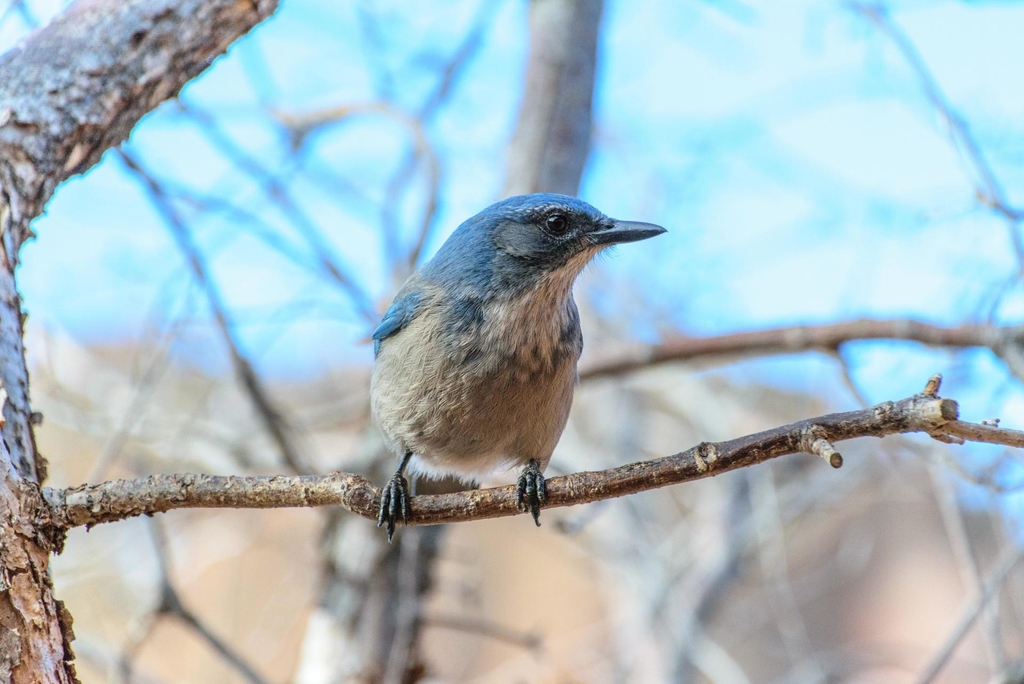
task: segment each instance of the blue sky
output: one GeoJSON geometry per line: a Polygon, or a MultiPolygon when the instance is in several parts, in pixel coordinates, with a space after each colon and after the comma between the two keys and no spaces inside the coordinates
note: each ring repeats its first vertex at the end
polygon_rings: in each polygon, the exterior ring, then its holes
{"type": "MultiPolygon", "coordinates": [[[[706,333],[871,316],[912,316],[949,324],[965,320],[1018,321],[1024,308],[1021,284],[1003,287],[1017,271],[1006,224],[975,201],[974,179],[907,63],[885,36],[842,2],[673,3],[609,1],[600,46],[594,147],[580,195],[612,216],[659,222],[671,231],[657,241],[624,247],[586,273],[580,295],[593,309],[622,320],[622,335],[652,339],[665,330],[706,333]]],[[[292,0],[181,93],[184,105],[209,114],[233,145],[279,179],[333,257],[363,286],[376,307],[384,306],[395,287],[387,272],[379,213],[388,180],[412,143],[409,128],[396,119],[372,114],[352,115],[308,138],[297,158],[275,116],[388,101],[396,112],[416,112],[437,79],[438,70],[481,16],[488,22],[482,43],[456,83],[450,98],[424,129],[441,160],[441,204],[427,254],[461,221],[500,196],[504,158],[520,98],[527,41],[525,2],[505,0],[489,5],[459,0],[437,3],[432,12],[410,12],[407,4],[292,0]]],[[[301,228],[178,107],[169,102],[141,122],[127,146],[159,179],[191,196],[214,197],[259,218],[258,223],[232,213],[199,211],[178,201],[229,305],[247,351],[270,376],[311,375],[333,366],[368,362],[370,324],[355,313],[347,297],[310,264],[312,252],[301,228]],[[297,255],[285,257],[270,235],[297,255]]],[[[207,310],[172,239],[135,181],[109,153],[97,168],[62,185],[35,227],[39,237],[24,249],[20,280],[34,327],[87,342],[140,340],[177,326],[176,355],[212,369],[224,367],[225,357],[209,326],[207,310]]],[[[1013,202],[1024,205],[1024,89],[1014,87],[1024,66],[1024,4],[1004,2],[904,2],[891,4],[892,18],[915,44],[948,99],[966,122],[1013,202]]],[[[872,398],[901,395],[943,364],[972,377],[980,397],[1007,380],[998,362],[930,353],[903,344],[858,346],[850,352],[872,398]]],[[[400,245],[411,244],[422,216],[426,184],[422,169],[395,207],[400,245]]],[[[0,24],[1,45],[9,46],[24,32],[17,15],[0,24]]],[[[29,3],[43,20],[60,3],[29,3]]],[[[763,372],[791,379],[791,371],[767,364],[763,372]]]]}

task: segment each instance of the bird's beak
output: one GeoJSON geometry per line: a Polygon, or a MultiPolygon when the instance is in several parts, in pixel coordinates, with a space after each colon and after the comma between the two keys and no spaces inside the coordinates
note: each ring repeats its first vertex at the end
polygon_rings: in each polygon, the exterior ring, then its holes
{"type": "Polygon", "coordinates": [[[654,224],[639,222],[615,220],[610,228],[590,233],[588,237],[592,245],[609,245],[639,241],[659,235],[667,232],[665,228],[654,224]]]}

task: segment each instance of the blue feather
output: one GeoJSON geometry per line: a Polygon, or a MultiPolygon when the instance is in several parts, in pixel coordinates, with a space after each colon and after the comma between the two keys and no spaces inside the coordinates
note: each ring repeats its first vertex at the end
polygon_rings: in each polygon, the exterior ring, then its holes
{"type": "Polygon", "coordinates": [[[401,330],[414,318],[423,299],[421,293],[413,291],[395,299],[385,314],[381,322],[372,334],[372,338],[374,342],[374,357],[378,357],[381,341],[401,330]]]}

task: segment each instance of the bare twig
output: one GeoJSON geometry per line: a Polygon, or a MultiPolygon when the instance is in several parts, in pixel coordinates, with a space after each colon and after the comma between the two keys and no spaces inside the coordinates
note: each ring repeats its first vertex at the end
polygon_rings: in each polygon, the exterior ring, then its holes
{"type": "MultiPolygon", "coordinates": [[[[985,589],[985,580],[965,518],[965,512],[959,501],[954,483],[937,460],[930,460],[927,464],[935,495],[950,546],[965,583],[976,597],[983,596],[985,589]]],[[[1001,671],[1005,664],[1002,649],[998,614],[995,609],[997,605],[988,607],[982,613],[984,644],[993,671],[1001,671]]]]}
{"type": "Polygon", "coordinates": [[[728,496],[726,515],[722,520],[724,545],[720,552],[709,558],[703,557],[697,560],[698,554],[693,554],[696,562],[686,574],[697,579],[683,594],[684,600],[683,609],[677,612],[680,617],[669,611],[668,591],[678,582],[678,576],[664,586],[664,593],[656,604],[655,614],[659,617],[659,621],[672,626],[678,631],[675,641],[674,681],[687,682],[692,680],[692,667],[701,668],[701,657],[697,651],[704,645],[703,625],[707,624],[720,608],[740,574],[743,557],[750,547],[753,535],[738,533],[741,519],[749,519],[749,477],[735,478],[728,496]]]}
{"type": "Polygon", "coordinates": [[[1012,206],[981,148],[971,133],[968,125],[945,95],[923,58],[909,38],[892,19],[884,5],[864,2],[850,2],[849,6],[867,19],[889,38],[915,74],[927,99],[942,119],[954,148],[966,161],[969,173],[974,177],[975,193],[980,204],[990,209],[1006,221],[1009,236],[1016,255],[1019,277],[1024,274],[1024,247],[1018,228],[1024,218],[1024,211],[1012,206]]]}
{"type": "Polygon", "coordinates": [[[543,637],[534,631],[525,632],[501,624],[488,619],[472,616],[465,616],[443,613],[433,613],[423,617],[423,621],[425,626],[456,631],[475,636],[491,639],[523,648],[536,653],[542,652],[543,647],[543,637]]]}
{"type": "MultiPolygon", "coordinates": [[[[921,394],[897,401],[882,403],[872,408],[809,419],[724,442],[704,443],[675,455],[594,472],[584,472],[548,479],[547,507],[552,508],[593,502],[708,477],[803,450],[804,435],[812,427],[831,443],[861,437],[923,432],[937,438],[944,437],[951,422],[962,432],[956,401],[921,394]]],[[[337,505],[374,521],[380,489],[356,474],[335,473],[323,476],[219,476],[192,474],[157,475],[135,480],[121,480],[66,489],[44,489],[44,495],[51,508],[52,521],[57,529],[91,525],[181,508],[269,508],[337,505]]],[[[424,525],[519,515],[515,500],[515,486],[494,488],[412,498],[410,524],[424,525]]],[[[1008,431],[1007,442],[1018,440],[1016,431],[1008,431]]],[[[986,438],[995,439],[996,435],[988,432],[986,438]]]]}
{"type": "Polygon", "coordinates": [[[761,551],[758,555],[762,574],[766,583],[768,608],[772,616],[772,624],[779,633],[785,651],[792,663],[803,663],[807,671],[807,678],[812,681],[828,681],[822,662],[815,655],[817,651],[812,634],[801,611],[800,603],[793,588],[790,561],[787,553],[783,514],[779,502],[779,494],[772,467],[751,474],[751,509],[753,513],[753,524],[761,551]]]}
{"type": "Polygon", "coordinates": [[[174,615],[189,627],[213,650],[219,655],[247,681],[253,684],[264,684],[268,681],[262,677],[228,644],[214,633],[190,610],[182,604],[172,589],[173,602],[164,610],[169,614],[174,615]]]}
{"type": "Polygon", "coordinates": [[[354,3],[360,30],[361,45],[364,53],[366,65],[372,76],[375,94],[382,99],[391,99],[394,89],[394,77],[392,71],[384,58],[385,48],[385,38],[380,24],[380,20],[374,12],[373,3],[363,0],[354,3]]]}
{"type": "Polygon", "coordinates": [[[820,457],[834,468],[840,468],[843,464],[843,458],[827,438],[817,428],[813,426],[805,432],[802,438],[801,446],[806,453],[816,455],[820,457]]]}
{"type": "Polygon", "coordinates": [[[395,590],[397,601],[396,614],[393,621],[394,629],[384,670],[381,680],[382,684],[401,684],[409,680],[409,672],[415,669],[418,665],[415,653],[415,643],[419,630],[420,583],[421,577],[430,577],[430,567],[419,567],[424,563],[430,561],[421,557],[421,534],[408,534],[399,541],[400,549],[395,590]]]}
{"type": "Polygon", "coordinates": [[[11,14],[17,13],[20,17],[24,25],[29,28],[37,28],[39,21],[26,4],[25,0],[11,0],[0,16],[0,26],[4,23],[11,14]]]}
{"type": "Polygon", "coordinates": [[[1005,359],[1007,350],[1019,348],[1024,337],[1024,326],[1001,327],[982,325],[941,326],[911,319],[860,319],[846,322],[811,326],[795,326],[704,337],[672,336],[655,345],[616,351],[615,355],[588,359],[580,371],[581,380],[626,373],[656,364],[716,355],[751,354],[788,354],[810,350],[835,351],[847,342],[876,339],[913,341],[932,346],[959,347],[987,347],[1005,359]]]}
{"type": "MultiPolygon", "coordinates": [[[[1005,361],[1010,371],[1024,381],[1024,326],[1000,326],[978,325],[941,326],[915,319],[857,319],[849,321],[807,326],[792,326],[708,336],[672,335],[653,345],[635,345],[586,355],[580,365],[579,377],[581,382],[627,374],[665,363],[737,356],[762,356],[797,353],[815,350],[836,354],[847,343],[881,340],[914,342],[930,346],[949,348],[988,348],[1005,361]]],[[[862,393],[846,379],[850,390],[862,405],[867,405],[862,393]]],[[[844,361],[844,373],[849,374],[844,361]]]]}
{"type": "Polygon", "coordinates": [[[107,470],[117,459],[136,426],[142,421],[149,403],[154,398],[158,384],[170,367],[167,351],[171,341],[171,336],[165,336],[158,346],[154,358],[147,365],[140,378],[133,388],[133,395],[130,403],[124,412],[116,429],[109,434],[98,457],[91,468],[87,479],[91,480],[100,479],[106,476],[107,470]]]}
{"type": "Polygon", "coordinates": [[[251,363],[242,351],[218,288],[210,277],[204,258],[193,242],[185,223],[161,187],[135,158],[122,150],[117,150],[119,157],[141,183],[158,211],[170,229],[208,301],[218,330],[228,349],[237,375],[266,429],[280,450],[284,463],[296,473],[309,472],[293,442],[289,427],[280,412],[274,405],[251,363]]]}
{"type": "MultiPolygon", "coordinates": [[[[417,112],[418,118],[426,125],[449,96],[456,81],[473,55],[477,52],[496,11],[501,8],[502,3],[489,0],[484,0],[479,6],[471,27],[460,45],[445,65],[435,88],[417,112]]],[[[428,198],[428,205],[423,214],[416,239],[405,261],[409,270],[414,269],[419,260],[434,222],[438,203],[439,170],[430,167],[431,174],[430,178],[431,186],[428,198]]],[[[403,169],[419,155],[409,154],[403,164],[403,169]]],[[[407,178],[399,173],[396,178],[407,178]]],[[[411,173],[411,167],[406,173],[411,173]]]]}
{"type": "Polygon", "coordinates": [[[328,241],[313,219],[302,209],[301,203],[295,200],[285,184],[260,161],[231,140],[219,127],[214,117],[196,106],[180,103],[183,110],[196,122],[200,129],[217,148],[241,170],[266,187],[266,194],[271,201],[278,205],[307,242],[314,253],[314,258],[322,270],[349,298],[358,314],[368,322],[377,323],[377,314],[367,295],[350,274],[340,263],[328,241]]]}
{"type": "Polygon", "coordinates": [[[978,424],[954,420],[943,426],[943,433],[963,441],[980,442],[984,443],[999,444],[1020,448],[1024,448],[1024,431],[1002,428],[984,424],[978,424]]]}
{"type": "Polygon", "coordinates": [[[257,211],[251,211],[228,199],[211,194],[202,195],[189,188],[172,183],[162,178],[160,183],[168,197],[179,200],[193,208],[211,214],[221,213],[230,217],[235,225],[243,221],[248,234],[261,241],[275,252],[302,269],[311,271],[319,275],[324,272],[320,261],[321,257],[304,254],[300,248],[285,237],[279,229],[261,216],[257,211]]]}
{"type": "Polygon", "coordinates": [[[219,637],[194,613],[183,603],[171,579],[170,563],[168,545],[163,528],[155,524],[150,526],[160,571],[161,591],[160,602],[155,611],[156,616],[166,615],[174,617],[180,620],[245,679],[253,684],[265,684],[266,680],[262,678],[248,662],[228,644],[219,637]]]}

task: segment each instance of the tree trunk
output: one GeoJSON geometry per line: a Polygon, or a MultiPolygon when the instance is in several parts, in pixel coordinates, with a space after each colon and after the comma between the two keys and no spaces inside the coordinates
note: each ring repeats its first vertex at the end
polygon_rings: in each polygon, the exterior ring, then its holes
{"type": "Polygon", "coordinates": [[[38,487],[46,478],[46,462],[37,452],[32,425],[38,420],[31,407],[23,338],[23,316],[15,276],[20,247],[31,235],[30,222],[39,215],[60,182],[93,166],[107,149],[123,141],[141,117],[178,92],[187,81],[202,72],[213,59],[275,9],[277,0],[180,0],[79,0],[52,22],[0,58],[0,340],[0,381],[5,395],[0,456],[0,683],[76,682],[71,647],[71,617],[54,596],[48,572],[49,554],[59,550],[63,540],[54,534],[38,487]]]}
{"type": "Polygon", "coordinates": [[[532,0],[530,7],[530,50],[526,72],[525,88],[516,131],[510,145],[505,195],[548,192],[576,195],[590,148],[593,97],[599,31],[604,0],[532,0]]]}
{"type": "Polygon", "coordinates": [[[0,447],[0,465],[6,473],[0,486],[0,681],[13,684],[71,683],[77,682],[70,643],[73,638],[70,616],[59,601],[53,597],[52,585],[47,572],[50,555],[55,549],[55,540],[47,537],[48,524],[47,509],[41,498],[37,484],[21,477],[13,467],[9,451],[0,447]]]}

